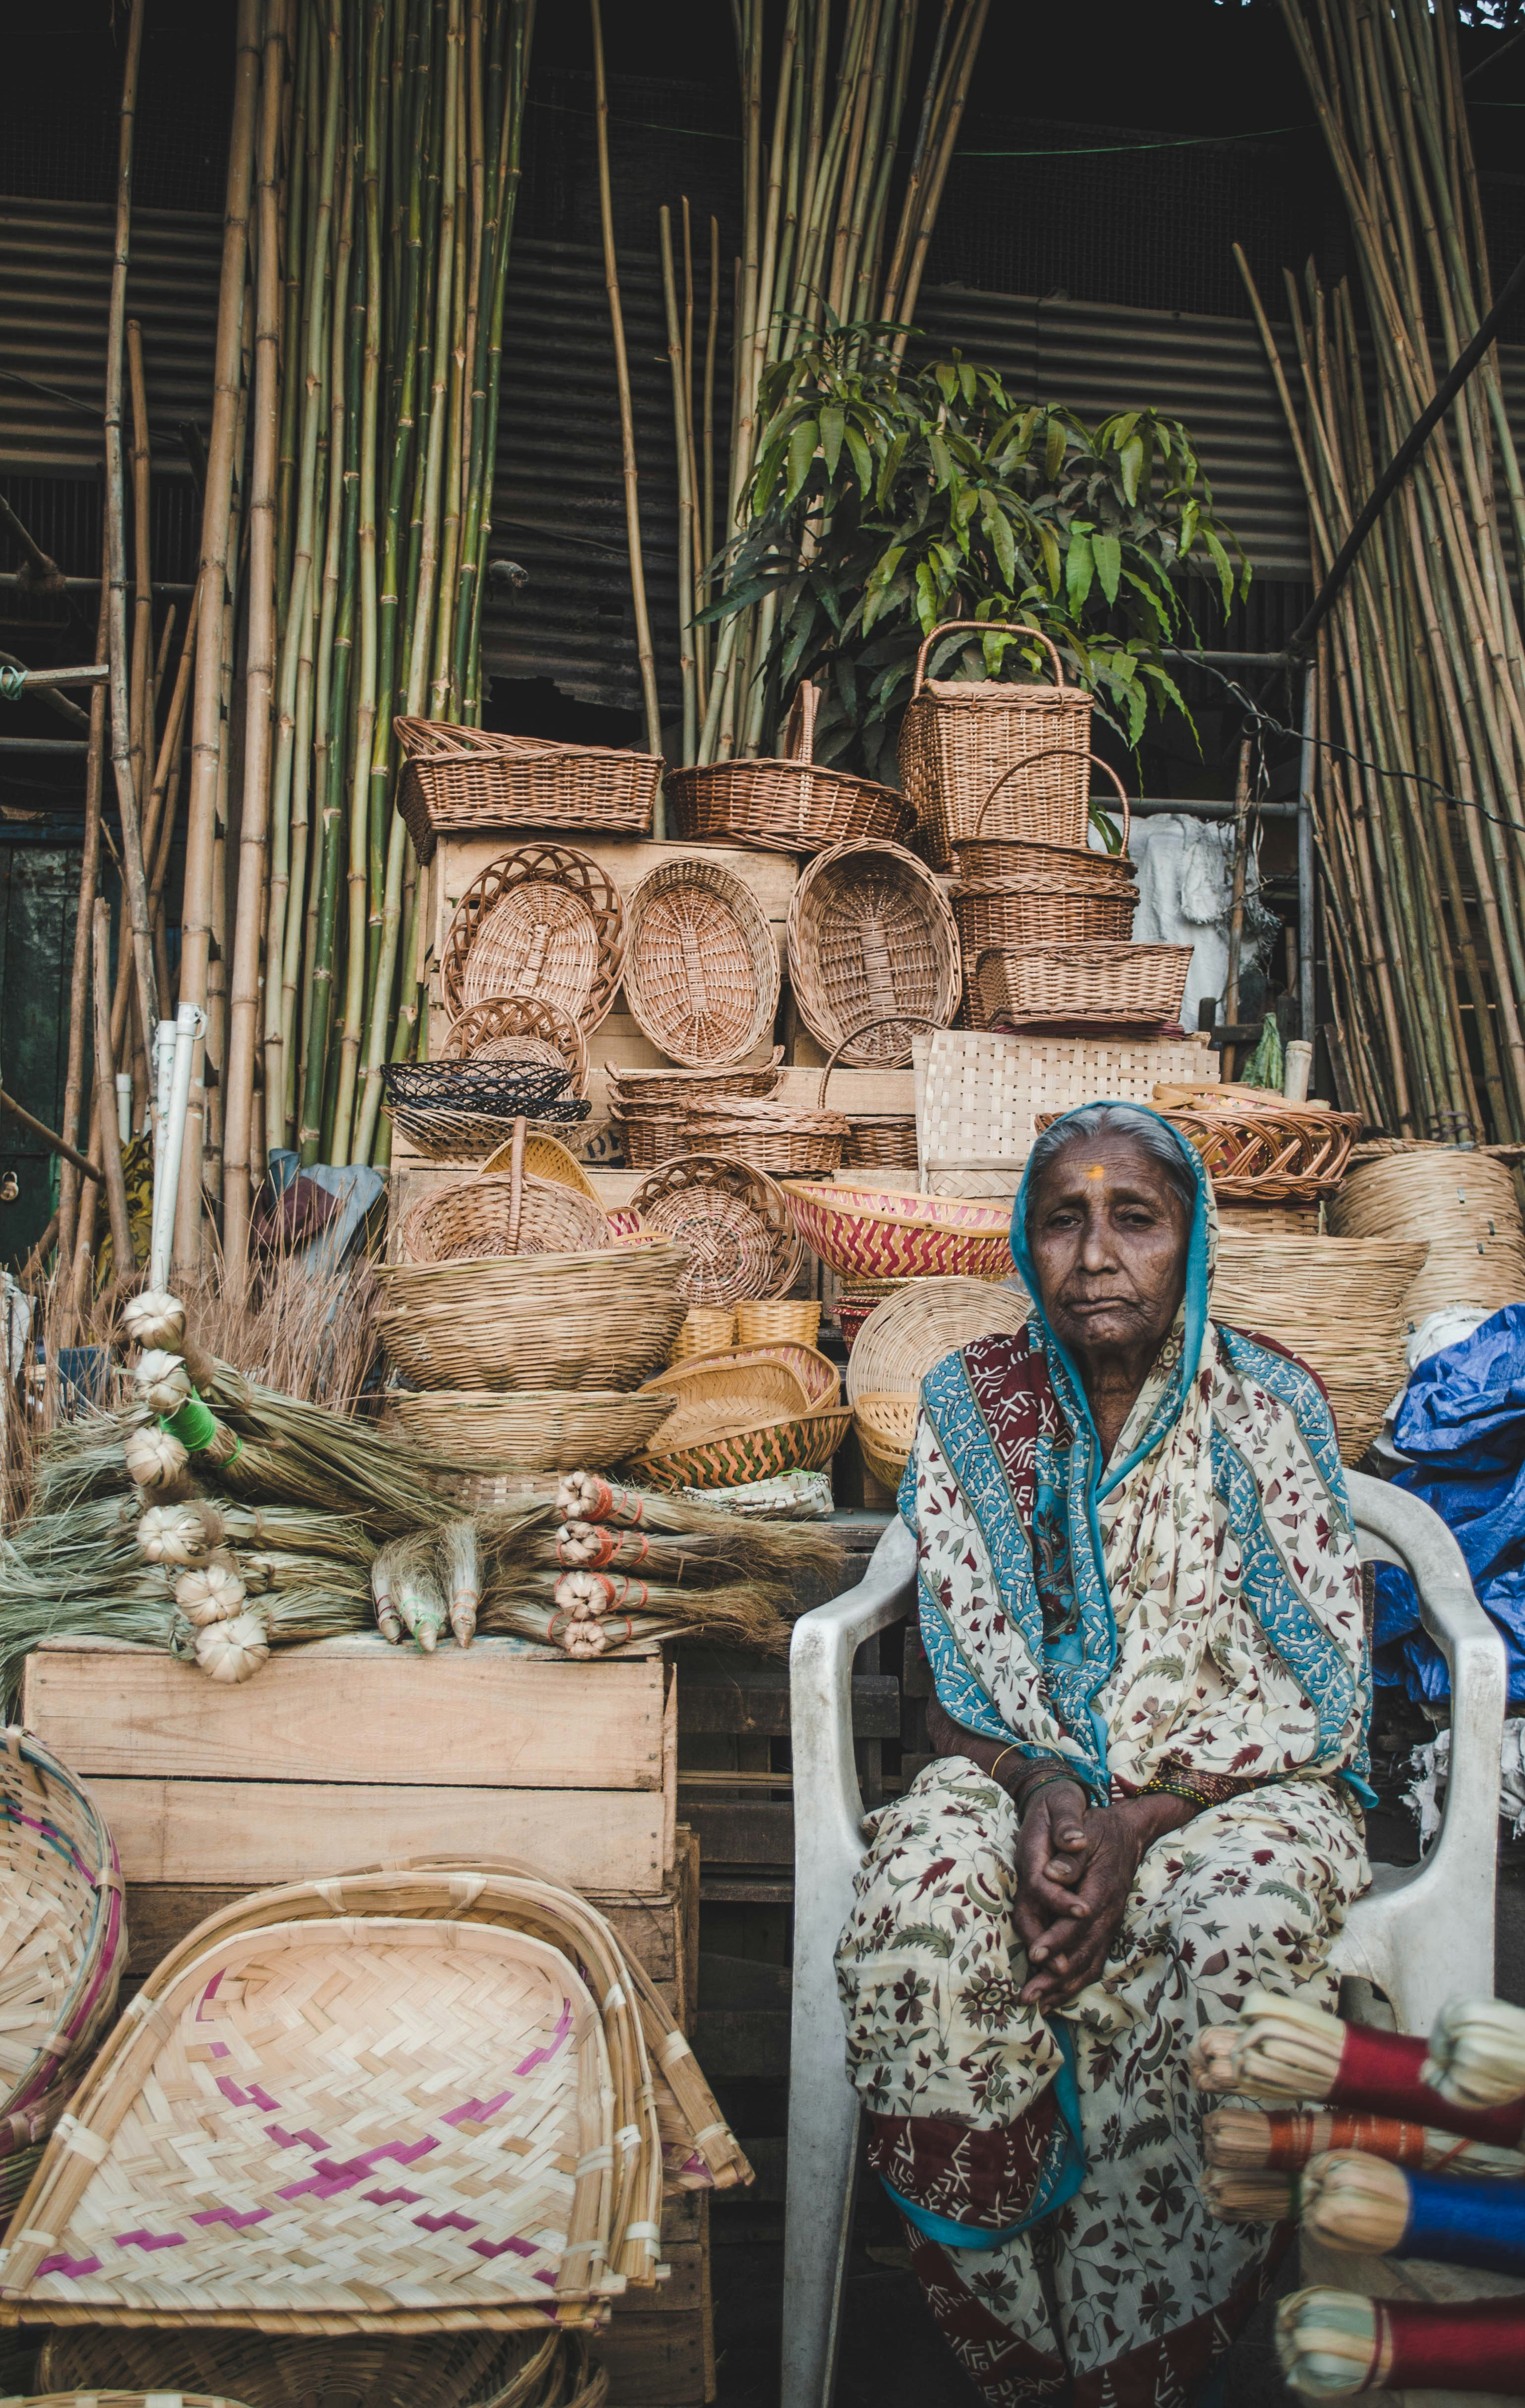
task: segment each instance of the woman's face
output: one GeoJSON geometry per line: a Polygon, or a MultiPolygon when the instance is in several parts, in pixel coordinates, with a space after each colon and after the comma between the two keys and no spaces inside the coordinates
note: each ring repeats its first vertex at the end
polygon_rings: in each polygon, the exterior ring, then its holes
{"type": "Polygon", "coordinates": [[[1099,1350],[1155,1353],[1168,1331],[1184,1296],[1190,1228],[1189,1211],[1154,1158],[1133,1138],[1115,1133],[1090,1139],[1076,1138],[1062,1147],[1036,1182],[1028,1238],[1043,1310],[1065,1349],[1083,1360],[1099,1350]]]}

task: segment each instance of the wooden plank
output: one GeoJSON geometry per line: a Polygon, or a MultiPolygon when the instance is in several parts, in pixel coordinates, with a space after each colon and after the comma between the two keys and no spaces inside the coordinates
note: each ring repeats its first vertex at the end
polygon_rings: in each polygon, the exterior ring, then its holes
{"type": "Polygon", "coordinates": [[[762,1863],[783,1868],[793,1864],[793,1805],[785,1802],[705,1803],[691,1796],[685,1799],[685,1818],[698,1834],[705,1867],[762,1863]]]}
{"type": "Polygon", "coordinates": [[[703,2241],[671,2242],[663,2231],[662,2262],[670,2269],[667,2277],[653,2288],[633,2287],[612,2303],[615,2319],[644,2313],[691,2313],[702,2311],[704,2297],[704,2263],[706,2253],[703,2241]]]}
{"type": "Polygon", "coordinates": [[[694,2049],[708,2079],[787,2077],[790,2062],[790,2015],[788,2010],[720,2010],[713,2012],[702,2009],[695,2021],[694,2049]]]}
{"type": "Polygon", "coordinates": [[[736,1956],[703,1952],[700,1958],[700,2002],[703,2015],[720,2012],[763,2010],[789,2013],[793,1978],[789,1965],[746,1956],[736,1956]]]}
{"type": "MultiPolygon", "coordinates": [[[[757,1667],[757,1679],[739,1680],[729,1675],[718,1676],[707,1668],[684,1670],[678,1699],[679,1734],[758,1734],[773,1737],[789,1737],[791,1727],[789,1676],[786,1667],[757,1667]]],[[[892,1674],[860,1675],[852,1681],[852,1729],[858,1737],[898,1738],[901,1733],[898,1688],[892,1674]]]]}
{"type": "Polygon", "coordinates": [[[91,1785],[116,1840],[126,1881],[253,1887],[326,1875],[391,1859],[465,1851],[464,1860],[497,1855],[534,1864],[555,1879],[586,1889],[620,1889],[647,1895],[662,1891],[665,1806],[661,1791],[532,1790],[219,1781],[92,1778],[91,1785]]]}
{"type": "Polygon", "coordinates": [[[85,1777],[302,1781],[320,1771],[325,1782],[473,1788],[647,1790],[663,1786],[664,1720],[662,1665],[657,1661],[559,1666],[449,1646],[426,1658],[385,1645],[363,1664],[324,1658],[320,1649],[276,1651],[254,1684],[224,1686],[151,1648],[110,1657],[50,1648],[28,1658],[22,1685],[25,1725],[85,1777]]]}
{"type": "Polygon", "coordinates": [[[606,2331],[590,2342],[594,2362],[604,2364],[608,2373],[607,2408],[691,2408],[705,2400],[705,2358],[702,2311],[692,2309],[670,2315],[648,2309],[630,2311],[612,2318],[606,2331]]]}

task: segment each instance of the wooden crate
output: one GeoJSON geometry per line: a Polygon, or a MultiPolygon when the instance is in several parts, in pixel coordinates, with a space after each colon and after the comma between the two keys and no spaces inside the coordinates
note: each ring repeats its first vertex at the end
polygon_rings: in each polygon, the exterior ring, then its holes
{"type": "Polygon", "coordinates": [[[609,2379],[607,2408],[694,2408],[714,2398],[716,2389],[710,2245],[710,2200],[705,2192],[688,2192],[663,2204],[663,2262],[669,2272],[656,2290],[633,2290],[614,2302],[610,2324],[591,2344],[595,2359],[606,2368],[609,2379]]]}
{"type": "Polygon", "coordinates": [[[666,1890],[676,1859],[676,1677],[656,1651],[590,1664],[491,1639],[425,1657],[366,1635],[277,1652],[253,1684],[224,1688],[157,1650],[98,1640],[48,1641],[26,1661],[21,1719],[91,1784],[112,1828],[128,1884],[243,1890],[398,1858],[451,1852],[520,1858],[585,1891],[655,1898],[666,1890]]]}

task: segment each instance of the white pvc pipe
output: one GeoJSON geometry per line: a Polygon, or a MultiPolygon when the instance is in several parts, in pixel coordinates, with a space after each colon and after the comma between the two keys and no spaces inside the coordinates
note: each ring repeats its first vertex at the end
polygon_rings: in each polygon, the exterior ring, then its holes
{"type": "Polygon", "coordinates": [[[193,1048],[206,1027],[206,1014],[192,1002],[181,1001],[175,1025],[175,1044],[163,1153],[155,1188],[150,1253],[150,1286],[157,1290],[167,1285],[190,1090],[193,1048]]]}
{"type": "Polygon", "coordinates": [[[116,1072],[115,1077],[119,1136],[121,1143],[124,1146],[130,1144],[133,1136],[132,1125],[133,1080],[131,1073],[116,1072]]]}

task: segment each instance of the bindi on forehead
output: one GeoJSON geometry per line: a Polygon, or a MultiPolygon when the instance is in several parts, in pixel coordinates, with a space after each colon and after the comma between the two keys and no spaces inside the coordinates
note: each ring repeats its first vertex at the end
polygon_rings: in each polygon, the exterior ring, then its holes
{"type": "Polygon", "coordinates": [[[1100,1163],[1095,1163],[1089,1167],[1084,1175],[1088,1180],[1094,1181],[1104,1180],[1105,1176],[1105,1166],[1100,1163]]]}

